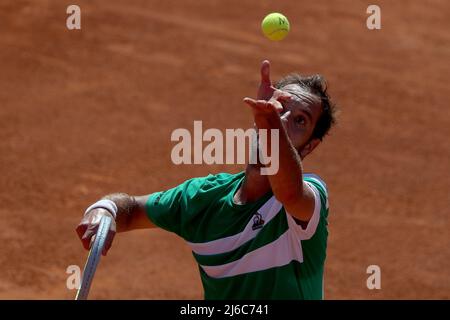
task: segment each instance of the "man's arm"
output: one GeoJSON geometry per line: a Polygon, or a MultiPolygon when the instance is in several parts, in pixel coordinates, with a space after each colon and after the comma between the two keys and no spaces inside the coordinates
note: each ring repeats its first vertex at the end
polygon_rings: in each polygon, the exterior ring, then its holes
{"type": "MultiPolygon", "coordinates": [[[[275,129],[279,129],[279,169],[277,173],[268,176],[269,181],[273,192],[275,196],[283,205],[288,213],[301,221],[309,221],[314,211],[315,198],[312,190],[306,186],[302,178],[303,171],[300,157],[292,144],[280,117],[279,112],[282,105],[277,101],[254,100],[246,97],[245,102],[253,108],[255,123],[258,129],[265,129],[270,130],[275,129]]],[[[271,135],[267,134],[267,146],[259,146],[268,149],[268,154],[271,154],[270,145],[271,147],[271,135]]]]}
{"type": "MultiPolygon", "coordinates": [[[[260,129],[278,129],[279,133],[279,169],[277,173],[273,175],[267,175],[272,189],[275,196],[283,205],[288,212],[297,219],[305,222],[309,221],[314,211],[314,195],[310,189],[303,181],[302,176],[303,172],[301,160],[286,131],[279,114],[284,109],[277,99],[270,101],[277,89],[273,87],[270,78],[270,62],[266,60],[262,62],[261,71],[261,82],[257,94],[257,100],[246,98],[244,100],[252,109],[254,116],[256,126],[260,129]]],[[[267,134],[267,145],[262,147],[269,149],[267,154],[271,154],[271,134],[267,134]]],[[[290,98],[277,91],[278,99],[281,100],[290,98]]]]}
{"type": "Polygon", "coordinates": [[[106,196],[102,199],[107,199],[113,201],[116,205],[118,209],[116,220],[117,228],[117,232],[124,232],[133,230],[138,229],[143,229],[152,228],[156,227],[149,219],[146,213],[145,205],[150,195],[140,196],[131,196],[127,194],[123,193],[116,193],[106,196]]]}
{"type": "Polygon", "coordinates": [[[101,199],[109,200],[113,202],[117,208],[116,217],[115,221],[113,215],[109,210],[102,208],[96,208],[91,210],[84,215],[79,225],[77,226],[76,231],[85,249],[89,251],[92,237],[96,234],[101,218],[105,215],[110,216],[113,220],[107,238],[105,248],[103,254],[105,255],[110,248],[116,232],[124,232],[137,229],[155,228],[156,227],[147,216],[145,209],[145,205],[149,195],[143,196],[133,196],[123,193],[115,193],[104,197],[101,199]]]}

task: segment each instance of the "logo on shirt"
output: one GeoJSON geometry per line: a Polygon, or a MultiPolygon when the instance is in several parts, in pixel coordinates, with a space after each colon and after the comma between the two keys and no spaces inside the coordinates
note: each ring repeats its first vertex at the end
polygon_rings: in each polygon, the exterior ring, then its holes
{"type": "Polygon", "coordinates": [[[158,194],[157,198],[154,200],[154,204],[155,206],[159,204],[161,198],[163,193],[159,193],[161,194],[158,194]]]}
{"type": "Polygon", "coordinates": [[[254,230],[259,229],[263,227],[265,221],[262,218],[261,214],[257,213],[256,213],[253,218],[253,224],[252,229],[254,230]]]}

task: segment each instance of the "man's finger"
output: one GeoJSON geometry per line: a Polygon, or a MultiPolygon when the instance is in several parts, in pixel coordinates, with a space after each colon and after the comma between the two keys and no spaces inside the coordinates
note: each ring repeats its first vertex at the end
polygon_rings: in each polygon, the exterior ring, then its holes
{"type": "Polygon", "coordinates": [[[81,240],[87,228],[87,225],[83,224],[79,224],[76,229],[77,234],[80,240],[81,240]]]}
{"type": "Polygon", "coordinates": [[[261,83],[267,85],[267,86],[271,86],[270,73],[270,63],[268,60],[264,60],[262,63],[261,68],[261,83]]]}
{"type": "Polygon", "coordinates": [[[90,243],[92,236],[95,232],[89,230],[88,225],[84,224],[82,224],[77,227],[76,231],[82,243],[83,247],[87,250],[89,250],[90,246],[90,243]]]}
{"type": "Polygon", "coordinates": [[[276,89],[275,88],[277,95],[276,100],[281,101],[288,101],[292,99],[292,94],[288,93],[288,92],[276,89]]]}
{"type": "Polygon", "coordinates": [[[244,98],[244,102],[248,104],[249,106],[255,110],[260,111],[267,113],[274,111],[281,113],[283,110],[282,104],[277,101],[269,101],[269,102],[265,100],[256,100],[249,98],[244,98]]]}
{"type": "Polygon", "coordinates": [[[255,100],[251,98],[246,97],[243,101],[251,107],[259,109],[262,109],[267,108],[268,104],[268,102],[264,100],[255,100]]]}
{"type": "Polygon", "coordinates": [[[270,101],[268,104],[279,113],[281,113],[283,111],[283,107],[281,103],[279,101],[275,100],[276,101],[270,101]]]}
{"type": "Polygon", "coordinates": [[[256,107],[256,100],[247,97],[243,99],[244,103],[245,103],[251,107],[256,107]]]}
{"type": "Polygon", "coordinates": [[[86,250],[88,250],[90,249],[93,238],[93,237],[96,233],[98,226],[95,226],[95,228],[92,228],[90,225],[86,230],[84,234],[81,239],[83,246],[86,250]]]}

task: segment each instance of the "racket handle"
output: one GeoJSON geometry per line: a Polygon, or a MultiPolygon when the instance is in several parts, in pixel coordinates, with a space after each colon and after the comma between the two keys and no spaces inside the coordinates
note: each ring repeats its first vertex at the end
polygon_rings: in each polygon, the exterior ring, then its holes
{"type": "Polygon", "coordinates": [[[109,231],[112,220],[113,219],[109,216],[104,215],[101,219],[95,238],[91,246],[85,266],[82,274],[82,278],[81,285],[76,294],[75,300],[86,300],[93,280],[94,275],[102,254],[103,249],[106,243],[106,241],[109,231]]]}

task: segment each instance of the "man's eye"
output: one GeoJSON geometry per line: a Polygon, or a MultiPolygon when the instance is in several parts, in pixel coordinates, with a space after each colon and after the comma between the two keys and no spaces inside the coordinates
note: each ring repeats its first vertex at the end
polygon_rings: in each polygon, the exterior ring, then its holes
{"type": "Polygon", "coordinates": [[[297,116],[295,119],[295,122],[300,125],[305,125],[306,121],[305,117],[301,116],[297,116]]]}

